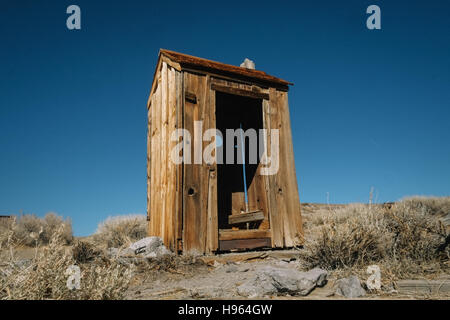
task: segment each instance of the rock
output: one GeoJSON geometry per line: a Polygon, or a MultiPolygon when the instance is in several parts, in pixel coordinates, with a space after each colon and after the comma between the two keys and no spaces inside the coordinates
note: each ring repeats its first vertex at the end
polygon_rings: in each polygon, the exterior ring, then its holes
{"type": "Polygon", "coordinates": [[[317,268],[311,270],[307,272],[301,272],[296,270],[282,269],[276,269],[272,268],[266,272],[272,279],[274,285],[278,292],[283,293],[287,293],[293,295],[300,295],[305,296],[309,294],[316,286],[323,286],[326,282],[327,272],[321,269],[317,268]]]}
{"type": "Polygon", "coordinates": [[[240,67],[248,68],[249,69],[253,69],[254,71],[255,67],[255,63],[251,60],[247,58],[245,58],[244,62],[241,63],[240,67]]]}
{"type": "Polygon", "coordinates": [[[317,287],[323,287],[327,282],[327,275],[328,275],[327,271],[324,270],[319,268],[315,268],[311,270],[310,270],[307,272],[310,278],[315,279],[317,287]]]}
{"type": "Polygon", "coordinates": [[[27,267],[32,264],[30,263],[33,262],[29,259],[19,259],[21,260],[17,260],[14,264],[18,267],[22,269],[27,267]]]}
{"type": "Polygon", "coordinates": [[[237,292],[239,295],[251,298],[259,297],[267,295],[274,295],[277,291],[275,287],[272,282],[272,279],[265,274],[261,274],[253,277],[241,285],[237,287],[237,292]]]}
{"type": "Polygon", "coordinates": [[[252,297],[277,294],[285,294],[306,296],[317,286],[323,286],[326,282],[327,272],[318,268],[313,269],[307,272],[301,272],[295,269],[280,268],[272,267],[266,267],[260,270],[259,274],[251,278],[246,282],[237,288],[238,293],[243,296],[252,297]]]}
{"type": "Polygon", "coordinates": [[[147,237],[140,240],[130,245],[128,249],[133,250],[134,254],[143,256],[146,258],[154,258],[159,257],[165,255],[171,254],[171,252],[165,247],[161,238],[155,236],[151,237],[147,237]]]}
{"type": "Polygon", "coordinates": [[[353,275],[349,277],[337,280],[335,285],[336,289],[335,294],[349,298],[355,298],[364,296],[366,293],[362,286],[359,280],[356,276],[353,275]]]}
{"type": "Polygon", "coordinates": [[[231,265],[227,266],[227,267],[225,272],[228,273],[234,273],[239,271],[238,267],[235,265],[231,265]]]}
{"type": "Polygon", "coordinates": [[[106,249],[106,255],[111,258],[128,257],[133,256],[135,255],[134,250],[133,250],[129,248],[121,249],[113,247],[106,249]]]}

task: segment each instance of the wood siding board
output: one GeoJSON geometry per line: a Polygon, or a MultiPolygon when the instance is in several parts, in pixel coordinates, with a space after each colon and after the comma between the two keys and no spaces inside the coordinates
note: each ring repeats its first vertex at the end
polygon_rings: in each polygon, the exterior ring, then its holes
{"type": "MultiPolygon", "coordinates": [[[[182,241],[182,223],[183,201],[183,164],[179,164],[176,166],[177,170],[176,195],[176,211],[175,226],[176,244],[176,248],[175,252],[179,251],[178,250],[178,241],[182,241]]],[[[183,117],[183,113],[182,94],[182,73],[177,71],[175,74],[176,76],[176,92],[177,124],[177,129],[182,129],[183,127],[182,121],[183,117]]]]}
{"type": "Polygon", "coordinates": [[[208,218],[207,225],[206,252],[211,253],[217,250],[218,244],[218,237],[217,214],[217,187],[216,170],[209,170],[208,193],[208,206],[207,210],[208,214],[207,220],[208,218]]]}
{"type": "Polygon", "coordinates": [[[176,94],[175,71],[171,66],[168,70],[168,127],[167,137],[168,141],[167,145],[168,179],[167,186],[168,190],[167,195],[167,211],[166,219],[167,245],[172,251],[176,251],[176,232],[175,234],[176,227],[175,223],[176,209],[176,167],[175,163],[171,161],[170,154],[172,149],[176,143],[171,141],[171,134],[176,128],[176,94]]]}
{"type": "MultiPolygon", "coordinates": [[[[283,247],[284,242],[283,225],[283,217],[279,210],[277,202],[278,201],[277,196],[275,191],[277,186],[276,181],[276,175],[267,175],[266,180],[267,190],[269,206],[270,228],[272,231],[272,247],[283,247]]],[[[270,100],[268,101],[264,100],[265,106],[265,117],[268,140],[267,143],[267,151],[270,152],[271,148],[271,129],[277,128],[276,99],[276,92],[274,88],[270,88],[270,100]]]]}
{"type": "Polygon", "coordinates": [[[245,213],[230,215],[228,219],[230,225],[250,222],[261,221],[264,219],[264,213],[261,211],[255,211],[253,212],[245,213]]]}
{"type": "Polygon", "coordinates": [[[225,230],[221,229],[223,230],[219,230],[219,240],[232,240],[243,239],[264,238],[270,238],[271,234],[270,230],[225,230]]]}
{"type": "Polygon", "coordinates": [[[152,200],[151,205],[151,236],[161,236],[159,228],[161,219],[161,212],[159,208],[161,204],[160,191],[161,187],[160,180],[161,177],[159,167],[161,159],[160,149],[161,139],[161,79],[157,79],[158,83],[155,89],[152,107],[153,130],[152,137],[152,156],[154,161],[152,161],[152,174],[151,183],[152,187],[151,196],[152,200]]]}
{"type": "MultiPolygon", "coordinates": [[[[207,199],[207,191],[204,186],[205,171],[202,164],[185,164],[184,168],[185,172],[185,186],[184,194],[185,200],[184,223],[184,247],[186,252],[195,251],[201,253],[205,252],[206,220],[206,207],[202,202],[207,199]]],[[[205,110],[206,77],[192,74],[185,72],[184,75],[185,87],[185,91],[194,92],[197,97],[197,102],[195,105],[185,100],[185,110],[184,119],[185,127],[191,134],[194,133],[194,121],[198,121],[203,119],[203,113],[205,110]]],[[[193,146],[195,137],[192,135],[192,142],[189,148],[191,148],[192,162],[194,161],[194,151],[193,146]]]]}
{"type": "Polygon", "coordinates": [[[302,218],[301,220],[300,204],[295,166],[295,162],[293,150],[292,137],[289,112],[288,98],[286,92],[278,92],[280,104],[279,106],[280,122],[280,181],[280,186],[283,190],[285,209],[285,221],[284,225],[285,231],[285,245],[289,247],[301,244],[303,241],[302,218]]]}
{"type": "Polygon", "coordinates": [[[209,182],[213,183],[213,179],[210,180],[210,168],[208,164],[204,162],[203,155],[203,151],[210,142],[208,141],[203,141],[203,133],[211,127],[211,119],[212,111],[210,99],[210,77],[211,76],[207,75],[202,82],[200,101],[201,107],[202,105],[200,118],[201,118],[203,122],[203,126],[201,134],[202,146],[202,156],[201,175],[203,184],[202,185],[201,203],[202,205],[201,212],[202,220],[204,220],[203,233],[204,238],[204,242],[203,253],[210,252],[208,244],[209,243],[208,220],[208,210],[209,188],[209,182]]]}
{"type": "MultiPolygon", "coordinates": [[[[206,252],[210,253],[214,252],[218,250],[218,216],[217,193],[217,163],[215,162],[214,164],[208,165],[208,172],[209,176],[208,185],[208,195],[207,210],[208,214],[207,219],[207,227],[206,252]]],[[[211,89],[209,83],[207,83],[207,90],[208,100],[210,119],[209,128],[213,129],[216,128],[216,123],[215,96],[215,91],[211,89]]],[[[211,81],[210,77],[207,81],[211,81]]]]}
{"type": "Polygon", "coordinates": [[[230,86],[218,85],[213,83],[211,86],[212,89],[218,91],[226,93],[231,94],[242,96],[259,99],[269,99],[269,95],[265,93],[257,92],[241,88],[236,88],[232,86],[230,86]]]}
{"type": "Polygon", "coordinates": [[[162,65],[161,80],[161,93],[162,97],[161,108],[161,143],[160,147],[161,157],[161,161],[160,165],[161,171],[161,194],[160,192],[161,206],[160,208],[161,212],[161,222],[160,226],[161,237],[166,245],[168,241],[166,230],[167,206],[167,173],[168,167],[167,150],[168,138],[167,140],[168,122],[168,84],[167,65],[164,61],[162,65]]]}
{"type": "MultiPolygon", "coordinates": [[[[147,221],[150,221],[151,195],[151,180],[152,156],[151,158],[152,152],[152,110],[148,108],[147,113],[147,221]]],[[[149,222],[147,228],[150,224],[149,222]]]]}
{"type": "Polygon", "coordinates": [[[225,240],[220,240],[219,242],[220,250],[225,251],[236,249],[253,249],[257,248],[270,247],[271,245],[271,239],[269,238],[258,238],[254,239],[247,239],[225,240]]]}

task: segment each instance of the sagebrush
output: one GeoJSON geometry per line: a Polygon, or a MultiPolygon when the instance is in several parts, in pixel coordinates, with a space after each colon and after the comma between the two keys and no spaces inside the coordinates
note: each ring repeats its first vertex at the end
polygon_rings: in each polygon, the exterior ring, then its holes
{"type": "Polygon", "coordinates": [[[404,199],[390,206],[354,204],[334,210],[325,210],[309,220],[303,254],[308,268],[318,266],[330,270],[356,268],[362,268],[370,264],[375,263],[382,265],[394,276],[408,276],[426,273],[431,273],[448,268],[449,250],[448,246],[444,246],[447,236],[447,231],[440,221],[441,216],[450,212],[450,197],[436,198],[415,197],[404,199]]]}
{"type": "Polygon", "coordinates": [[[147,223],[145,215],[137,214],[133,214],[131,215],[127,215],[110,217],[100,223],[94,236],[94,240],[99,244],[102,244],[107,247],[120,247],[131,243],[131,242],[139,240],[147,236],[147,223]]]}
{"type": "Polygon", "coordinates": [[[76,263],[71,248],[63,245],[64,231],[64,225],[61,225],[50,237],[48,246],[37,248],[35,257],[29,261],[17,260],[14,255],[14,244],[10,242],[7,255],[2,258],[3,263],[0,267],[0,299],[30,299],[34,300],[49,299],[122,299],[130,281],[132,268],[123,266],[115,260],[100,256],[94,263],[76,263]],[[67,269],[74,265],[80,266],[81,274],[80,289],[69,289],[67,285],[68,277],[67,269]]]}
{"type": "Polygon", "coordinates": [[[26,214],[18,216],[14,216],[10,219],[2,219],[2,223],[0,225],[0,246],[5,244],[9,236],[14,243],[26,246],[36,246],[48,244],[51,238],[58,228],[59,226],[64,225],[60,239],[64,244],[69,244],[73,242],[72,224],[70,219],[66,219],[52,212],[48,212],[42,219],[34,214],[26,214]]]}

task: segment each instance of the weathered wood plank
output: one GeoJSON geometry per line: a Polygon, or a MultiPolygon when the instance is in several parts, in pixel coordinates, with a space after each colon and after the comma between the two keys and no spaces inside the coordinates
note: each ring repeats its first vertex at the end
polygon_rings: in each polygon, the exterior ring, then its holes
{"type": "Polygon", "coordinates": [[[280,137],[280,142],[279,171],[277,175],[278,187],[278,193],[281,199],[284,212],[283,220],[284,232],[284,244],[288,247],[299,245],[303,242],[303,235],[300,204],[296,174],[292,140],[291,128],[287,92],[277,91],[280,137]]]}
{"type": "Polygon", "coordinates": [[[244,90],[269,94],[269,92],[268,87],[264,87],[260,86],[250,83],[243,82],[236,79],[229,78],[228,80],[223,78],[211,77],[211,83],[214,84],[221,86],[226,86],[244,89],[244,90]]]}
{"type": "Polygon", "coordinates": [[[264,220],[264,213],[261,211],[256,211],[252,212],[244,213],[229,215],[228,217],[228,221],[230,225],[244,223],[251,222],[260,221],[264,220]]]}
{"type": "MultiPolygon", "coordinates": [[[[184,208],[183,231],[184,235],[183,244],[185,252],[196,251],[201,253],[205,252],[206,240],[207,218],[206,220],[207,212],[206,210],[208,189],[205,187],[208,181],[207,177],[207,167],[202,164],[195,164],[195,158],[193,145],[196,143],[195,138],[199,139],[200,146],[202,146],[201,132],[194,131],[194,121],[199,121],[204,119],[204,114],[206,106],[206,101],[205,97],[207,90],[206,77],[184,72],[184,81],[185,91],[195,93],[198,102],[194,104],[185,99],[184,126],[191,134],[194,133],[193,140],[190,144],[186,144],[186,149],[190,147],[192,156],[193,164],[184,164],[184,208]]],[[[203,121],[203,130],[205,130],[205,124],[203,121]]]]}
{"type": "Polygon", "coordinates": [[[399,293],[422,293],[427,294],[446,293],[450,293],[450,279],[444,279],[442,280],[401,280],[396,282],[395,285],[396,288],[399,293]]]}
{"type": "MultiPolygon", "coordinates": [[[[182,240],[183,220],[182,214],[183,214],[183,163],[176,165],[176,173],[177,177],[176,188],[176,215],[174,225],[175,229],[176,241],[175,245],[176,247],[175,253],[176,252],[183,249],[181,244],[182,240]]],[[[183,99],[183,81],[181,72],[176,71],[176,110],[176,124],[178,129],[183,129],[183,108],[184,104],[183,99]]]]}
{"type": "Polygon", "coordinates": [[[207,210],[208,214],[207,221],[207,237],[206,252],[210,253],[217,250],[218,246],[218,233],[217,198],[217,187],[216,170],[209,170],[208,193],[208,199],[207,210]]]}
{"type": "Polygon", "coordinates": [[[271,236],[271,231],[269,230],[260,230],[256,229],[252,230],[236,230],[223,229],[219,230],[219,240],[231,240],[244,239],[265,238],[270,238],[271,236]]]}
{"type": "Polygon", "coordinates": [[[231,94],[242,96],[259,99],[269,99],[269,95],[265,93],[247,90],[246,89],[236,88],[231,86],[227,86],[215,84],[213,84],[215,83],[211,84],[211,88],[214,90],[226,93],[231,94]]]}
{"type": "MultiPolygon", "coordinates": [[[[213,164],[208,165],[210,176],[209,187],[208,200],[210,200],[208,204],[208,211],[209,215],[208,219],[208,241],[206,249],[206,252],[209,253],[217,251],[219,246],[218,223],[218,197],[217,164],[217,160],[213,164]]],[[[211,89],[209,83],[207,83],[209,104],[210,119],[209,120],[209,128],[216,129],[216,100],[215,91],[211,89]]],[[[214,157],[216,157],[216,149],[214,149],[214,157]]],[[[214,145],[216,145],[215,140],[214,136],[214,145]]],[[[211,78],[208,79],[211,81],[211,78]]]]}
{"type": "Polygon", "coordinates": [[[150,221],[151,203],[151,186],[152,164],[152,110],[148,108],[147,113],[147,221],[150,221]]]}
{"type": "Polygon", "coordinates": [[[231,197],[231,214],[238,214],[244,211],[245,211],[245,193],[243,192],[232,192],[231,197]]]}
{"type": "MultiPolygon", "coordinates": [[[[203,160],[203,152],[209,144],[209,141],[203,141],[203,133],[212,127],[211,121],[211,117],[213,112],[210,101],[210,76],[208,75],[202,81],[201,91],[197,98],[201,108],[201,113],[200,117],[203,125],[202,132],[198,133],[200,135],[199,139],[201,140],[201,175],[202,179],[201,196],[201,209],[202,220],[204,220],[204,224],[202,232],[204,237],[203,241],[204,245],[202,252],[209,252],[209,241],[208,236],[214,232],[217,234],[218,228],[214,228],[211,224],[211,231],[208,230],[208,215],[209,207],[208,209],[209,191],[209,182],[214,183],[215,174],[210,181],[211,170],[212,168],[203,160]]],[[[215,211],[212,204],[210,205],[211,210],[215,211]]],[[[214,221],[210,222],[214,224],[214,221]]]]}
{"type": "Polygon", "coordinates": [[[175,73],[175,69],[169,66],[168,71],[168,114],[167,137],[168,142],[166,147],[167,149],[167,194],[166,199],[167,203],[166,210],[166,224],[165,229],[167,242],[166,246],[176,252],[176,238],[175,234],[176,228],[175,221],[176,209],[176,167],[175,163],[171,161],[170,154],[172,149],[176,143],[171,141],[171,134],[176,128],[176,92],[175,73]]]}
{"type": "Polygon", "coordinates": [[[270,229],[269,222],[268,206],[267,197],[267,193],[265,187],[265,183],[264,176],[261,175],[260,172],[262,165],[263,164],[259,163],[254,180],[249,189],[254,191],[256,198],[256,210],[263,211],[264,215],[264,219],[259,226],[259,229],[270,229]]]}
{"type": "Polygon", "coordinates": [[[198,259],[211,266],[215,265],[215,262],[222,263],[222,264],[229,263],[233,263],[260,259],[264,259],[269,256],[269,252],[243,252],[239,253],[231,253],[223,254],[212,256],[207,256],[201,257],[198,259]]]}
{"type": "Polygon", "coordinates": [[[257,248],[270,247],[271,245],[271,239],[269,238],[260,238],[256,239],[248,239],[226,240],[219,240],[219,246],[220,250],[225,251],[237,249],[253,249],[257,248]]]}
{"type": "Polygon", "coordinates": [[[182,65],[182,70],[186,72],[194,73],[205,76],[208,75],[220,79],[228,79],[229,81],[245,83],[251,85],[255,85],[259,87],[267,88],[271,86],[278,89],[282,91],[288,91],[290,87],[286,86],[270,85],[270,84],[259,81],[256,79],[247,78],[243,77],[227,76],[227,75],[211,71],[205,71],[187,67],[183,66],[182,65]]]}
{"type": "Polygon", "coordinates": [[[160,151],[161,139],[161,80],[160,77],[157,81],[153,98],[152,109],[153,130],[152,137],[152,164],[151,183],[152,187],[151,194],[152,201],[151,202],[151,236],[161,236],[160,229],[159,229],[161,218],[161,213],[159,209],[161,204],[160,192],[161,188],[160,180],[161,178],[160,171],[157,167],[160,165],[161,157],[160,151]]]}
{"type": "Polygon", "coordinates": [[[160,167],[161,177],[161,191],[159,195],[161,200],[161,207],[159,208],[161,211],[161,224],[159,225],[161,237],[166,245],[168,242],[168,236],[166,231],[167,205],[167,180],[168,160],[167,156],[168,134],[168,88],[168,70],[167,63],[163,62],[162,66],[161,77],[161,143],[160,147],[161,157],[160,167]]]}
{"type": "Polygon", "coordinates": [[[196,104],[197,102],[197,98],[195,94],[191,92],[185,92],[185,97],[186,101],[191,102],[189,103],[196,104]]]}
{"type": "MultiPolygon", "coordinates": [[[[270,228],[272,231],[272,247],[283,247],[284,242],[283,241],[284,237],[283,230],[283,222],[282,217],[279,213],[278,210],[276,194],[274,191],[276,187],[275,175],[264,175],[266,190],[268,205],[270,224],[270,228]]],[[[276,129],[276,118],[272,122],[272,114],[276,115],[276,106],[274,106],[274,100],[271,101],[263,100],[263,105],[264,111],[263,115],[264,127],[267,131],[267,144],[266,148],[268,153],[270,153],[271,147],[271,131],[273,125],[276,129]]],[[[274,99],[275,90],[270,88],[270,94],[274,99]]]]}
{"type": "MultiPolygon", "coordinates": [[[[147,145],[147,219],[148,223],[147,228],[147,234],[151,234],[151,222],[152,204],[151,206],[152,200],[152,187],[151,183],[152,177],[152,166],[153,168],[152,161],[152,139],[153,131],[151,123],[152,123],[152,113],[154,109],[154,106],[151,106],[148,110],[148,122],[147,145]]],[[[150,106],[152,100],[155,100],[153,95],[150,100],[150,106]]]]}

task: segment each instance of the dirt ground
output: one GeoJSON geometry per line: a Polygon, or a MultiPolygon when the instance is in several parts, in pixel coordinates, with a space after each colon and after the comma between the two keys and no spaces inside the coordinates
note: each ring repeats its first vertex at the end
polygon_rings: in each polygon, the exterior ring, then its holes
{"type": "MultiPolygon", "coordinates": [[[[135,277],[126,295],[126,299],[247,299],[237,293],[237,287],[256,274],[264,267],[269,266],[288,269],[299,269],[301,262],[299,255],[299,250],[273,250],[243,253],[233,253],[207,257],[199,257],[197,262],[186,267],[168,271],[144,272],[135,277]]],[[[337,278],[332,272],[328,278],[327,284],[323,287],[316,287],[308,296],[276,296],[254,297],[260,299],[304,299],[308,300],[321,299],[347,299],[334,294],[335,290],[334,285],[337,278]]],[[[419,293],[401,294],[394,291],[390,292],[385,291],[378,293],[371,293],[359,299],[450,299],[450,295],[444,294],[423,294],[419,293]]]]}
{"type": "MultiPolygon", "coordinates": [[[[125,295],[125,299],[137,300],[180,299],[248,299],[237,292],[237,287],[257,274],[262,268],[270,266],[279,268],[297,270],[301,269],[300,249],[291,249],[289,250],[274,250],[252,251],[240,253],[232,253],[209,256],[190,257],[186,260],[182,258],[171,259],[169,263],[159,260],[148,262],[138,263],[132,280],[125,295]]],[[[253,297],[252,299],[295,299],[302,300],[347,299],[334,294],[335,290],[334,285],[337,278],[337,274],[329,273],[327,285],[320,287],[316,287],[308,296],[292,296],[286,295],[253,297]]],[[[419,293],[401,294],[395,291],[389,292],[385,291],[377,293],[371,293],[359,299],[398,299],[402,300],[421,299],[450,299],[450,294],[425,294],[419,293]]],[[[17,259],[31,259],[36,253],[35,248],[24,248],[17,251],[17,259]]],[[[450,274],[445,277],[450,280],[450,274]]]]}
{"type": "MultiPolygon", "coordinates": [[[[159,271],[155,273],[148,273],[144,272],[135,278],[126,295],[126,299],[247,299],[238,294],[237,287],[259,272],[261,268],[269,266],[290,269],[301,269],[300,249],[291,249],[289,250],[271,250],[241,253],[232,253],[198,258],[200,263],[195,263],[189,267],[168,271],[159,271]]],[[[398,293],[393,286],[391,290],[386,288],[378,293],[371,293],[360,299],[450,299],[450,293],[440,293],[426,294],[419,292],[398,293]]],[[[297,296],[293,297],[287,295],[283,296],[257,297],[265,299],[346,299],[346,298],[335,295],[335,282],[340,276],[334,273],[329,273],[327,284],[323,287],[316,287],[309,295],[302,297],[297,296]]],[[[345,206],[337,204],[315,204],[303,203],[302,208],[302,214],[306,228],[311,217],[320,210],[333,210],[345,206]]],[[[450,275],[439,275],[439,278],[450,279],[450,275]]],[[[367,279],[359,279],[363,282],[367,279]]]]}

